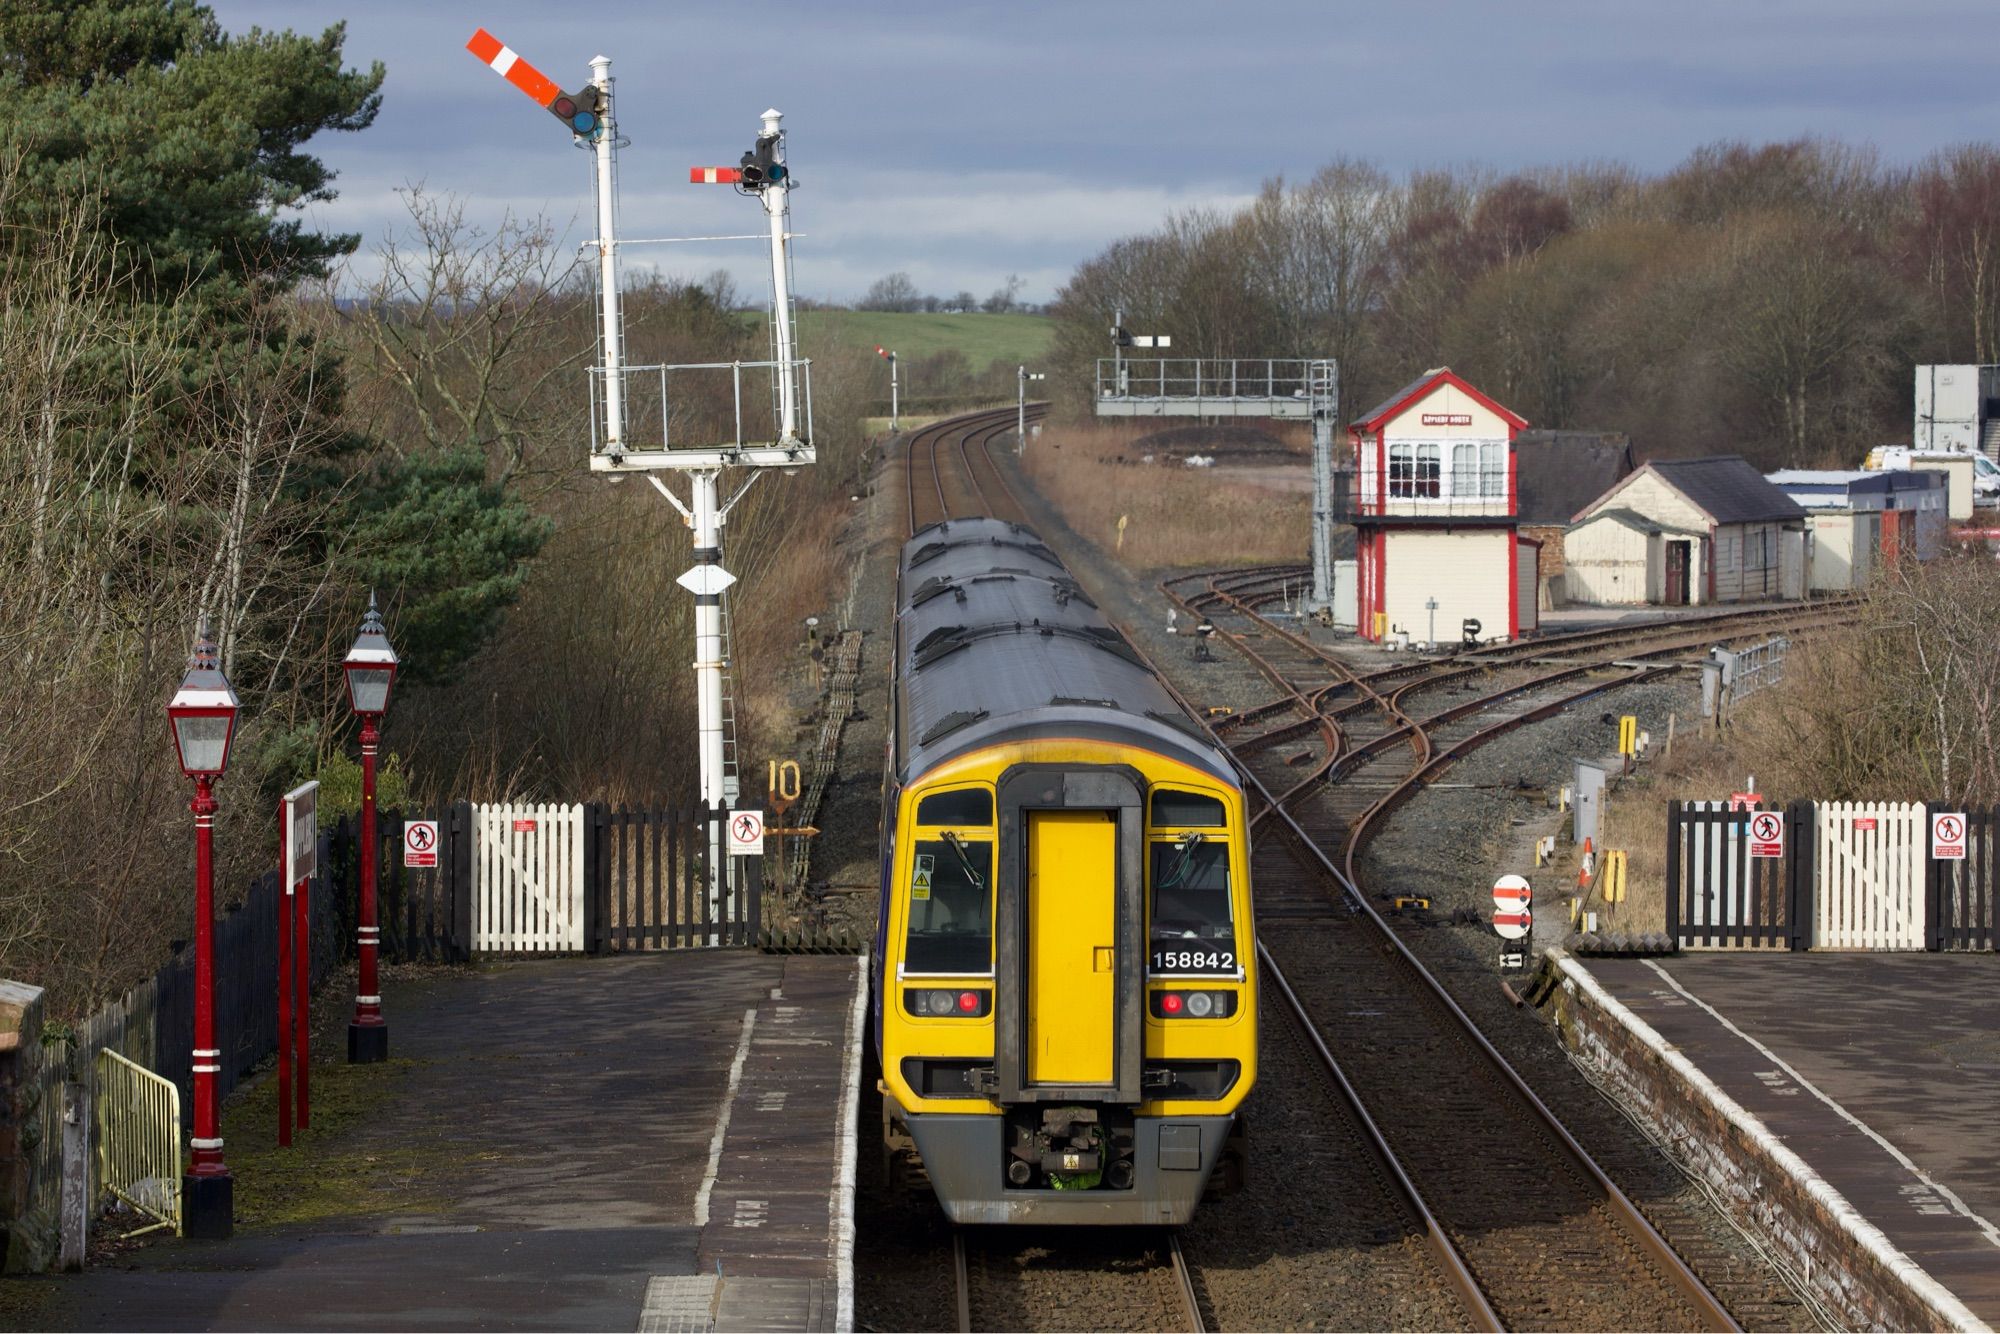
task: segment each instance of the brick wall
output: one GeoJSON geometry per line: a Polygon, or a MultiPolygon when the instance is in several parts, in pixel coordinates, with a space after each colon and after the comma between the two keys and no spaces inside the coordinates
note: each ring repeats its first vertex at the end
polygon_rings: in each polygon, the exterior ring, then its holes
{"type": "Polygon", "coordinates": [[[1566,568],[1562,545],[1564,529],[1560,527],[1523,526],[1519,531],[1521,536],[1541,543],[1538,559],[1538,575],[1543,579],[1561,576],[1566,568]]]}
{"type": "Polygon", "coordinates": [[[1563,959],[1556,965],[1567,973],[1554,994],[1555,1023],[1566,1046],[1683,1166],[1703,1179],[1729,1207],[1736,1223],[1767,1244],[1848,1329],[1937,1329],[1951,1326],[1880,1257],[1858,1242],[1829,1204],[1769,1152],[1768,1146],[1666,1060],[1662,1053],[1568,975],[1576,961],[1563,959]]]}

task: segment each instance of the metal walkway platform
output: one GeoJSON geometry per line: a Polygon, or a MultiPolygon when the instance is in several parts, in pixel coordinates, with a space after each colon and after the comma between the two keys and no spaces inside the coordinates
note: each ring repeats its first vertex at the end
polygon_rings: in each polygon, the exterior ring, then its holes
{"type": "Polygon", "coordinates": [[[1850,1327],[1982,1329],[2000,1325],[2000,1070],[2000,954],[1700,953],[1662,959],[1578,959],[1551,952],[1565,978],[1557,996],[1558,1022],[1571,1048],[1651,1129],[1708,1179],[1744,1224],[1764,1234],[1837,1319],[1850,1327]]]}

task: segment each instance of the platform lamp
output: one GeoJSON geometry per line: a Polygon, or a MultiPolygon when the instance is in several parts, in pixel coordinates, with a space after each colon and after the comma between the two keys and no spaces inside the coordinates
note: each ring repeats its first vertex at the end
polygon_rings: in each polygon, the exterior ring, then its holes
{"type": "Polygon", "coordinates": [[[375,1063],[387,1059],[388,1031],[382,1012],[378,970],[379,928],[377,916],[376,761],[379,737],[378,723],[387,708],[399,660],[390,643],[371,590],[369,606],[358,635],[342,663],[352,708],[361,720],[362,787],[360,844],[361,884],[357,931],[358,981],[355,1012],[348,1029],[348,1058],[350,1063],[375,1063]]]}
{"type": "Polygon", "coordinates": [[[195,816],[196,849],[195,1002],[191,1072],[194,1103],[191,1165],[182,1182],[183,1227],[187,1236],[224,1239],[233,1232],[233,1180],[223,1158],[223,1141],[219,1129],[216,1085],[221,1055],[215,1035],[214,957],[213,821],[217,808],[212,787],[226,769],[240,702],[219,666],[215,642],[205,617],[185,674],[167,708],[182,771],[196,782],[196,793],[189,807],[195,816]]]}

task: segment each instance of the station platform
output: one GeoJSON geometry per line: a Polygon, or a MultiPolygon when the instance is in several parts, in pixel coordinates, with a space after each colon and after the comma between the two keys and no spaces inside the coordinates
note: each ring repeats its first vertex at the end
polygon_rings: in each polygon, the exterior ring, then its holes
{"type": "Polygon", "coordinates": [[[1559,1030],[1572,1055],[1717,1195],[1738,1222],[1779,1256],[1833,1321],[1845,1328],[1988,1330],[2000,1325],[2000,1031],[2000,954],[1693,953],[1667,958],[1577,958],[1555,949],[1547,957],[1557,979],[1550,993],[1559,1030]]]}
{"type": "Polygon", "coordinates": [[[225,1110],[226,1155],[236,1178],[236,1236],[222,1243],[156,1239],[101,1257],[82,1274],[25,1280],[5,1323],[53,1329],[794,1330],[852,1328],[853,1153],[867,978],[855,956],[780,956],[742,950],[687,950],[430,969],[385,982],[392,1059],[377,1066],[342,1065],[331,1039],[313,1070],[314,1126],[289,1150],[275,1147],[275,1102],[265,1080],[225,1110]]]}

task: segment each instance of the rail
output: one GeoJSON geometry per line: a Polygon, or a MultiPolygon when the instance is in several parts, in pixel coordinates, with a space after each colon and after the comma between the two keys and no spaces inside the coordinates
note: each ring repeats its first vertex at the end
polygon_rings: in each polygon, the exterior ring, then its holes
{"type": "MultiPolygon", "coordinates": [[[[737,451],[788,444],[810,449],[813,418],[811,360],[742,361],[624,366],[612,373],[599,366],[589,366],[591,454],[674,453],[737,451]],[[767,402],[780,375],[798,376],[802,439],[780,442],[775,411],[769,429],[751,429],[746,412],[745,372],[754,379],[747,398],[753,405],[767,402]],[[624,431],[615,448],[606,433],[605,396],[610,374],[617,374],[622,392],[624,431]],[[715,429],[723,420],[733,424],[727,432],[715,429]]],[[[753,407],[750,414],[760,416],[760,409],[753,407]]]]}
{"type": "Polygon", "coordinates": [[[179,1095],[173,1083],[112,1050],[104,1049],[97,1054],[96,1118],[98,1185],[141,1215],[155,1221],[128,1234],[135,1236],[168,1227],[181,1236],[182,1218],[179,1095]]]}

